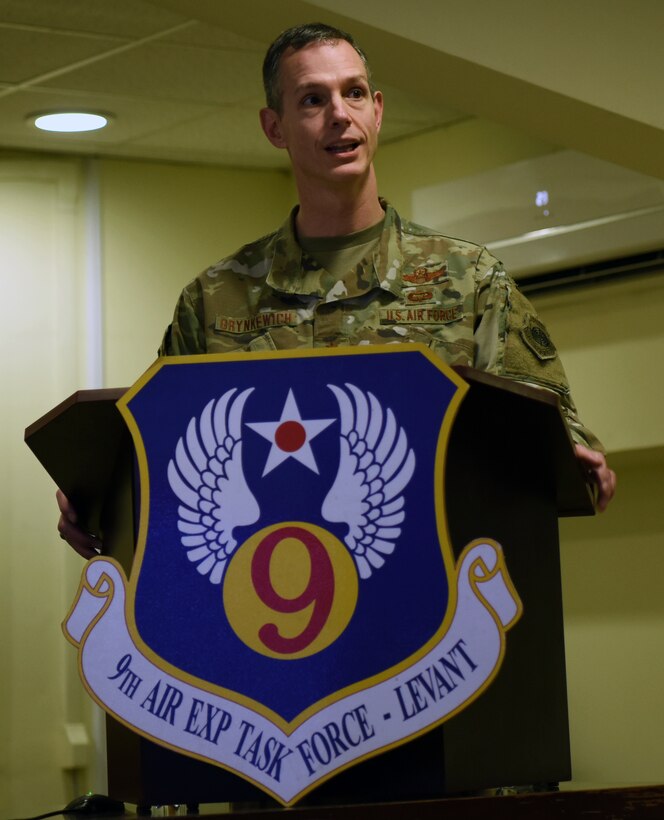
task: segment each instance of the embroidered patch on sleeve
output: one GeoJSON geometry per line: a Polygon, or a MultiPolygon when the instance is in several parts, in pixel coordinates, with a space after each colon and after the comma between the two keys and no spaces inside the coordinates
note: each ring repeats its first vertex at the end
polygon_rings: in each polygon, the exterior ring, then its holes
{"type": "Polygon", "coordinates": [[[520,331],[521,337],[530,350],[541,360],[548,360],[556,358],[557,352],[545,326],[539,319],[527,313],[520,331]]]}

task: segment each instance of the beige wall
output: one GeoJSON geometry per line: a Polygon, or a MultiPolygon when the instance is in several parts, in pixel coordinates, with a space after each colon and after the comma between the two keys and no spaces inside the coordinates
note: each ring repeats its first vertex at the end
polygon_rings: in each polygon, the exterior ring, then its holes
{"type": "Polygon", "coordinates": [[[0,801],[3,816],[26,816],[63,805],[63,799],[75,786],[75,748],[67,742],[66,729],[81,729],[86,760],[93,760],[93,751],[85,735],[90,706],[80,695],[75,657],[63,641],[60,626],[76,588],[81,562],[68,550],[63,550],[55,533],[54,486],[23,442],[23,429],[83,383],[85,367],[80,347],[85,347],[86,330],[82,315],[86,287],[81,264],[83,239],[81,229],[85,189],[81,164],[77,160],[17,158],[5,160],[0,156],[0,284],[4,298],[3,353],[0,362],[3,397],[0,407],[0,553],[2,560],[0,583],[0,801]]]}
{"type": "MultiPolygon", "coordinates": [[[[663,614],[659,590],[664,573],[664,534],[658,494],[664,477],[661,415],[664,403],[656,374],[661,367],[664,339],[657,320],[664,312],[664,288],[656,277],[628,285],[614,285],[538,300],[538,306],[560,346],[582,415],[607,444],[621,470],[619,495],[612,509],[600,519],[563,522],[561,530],[575,785],[664,780],[660,694],[664,689],[664,670],[658,658],[663,614]]],[[[274,228],[293,204],[292,182],[283,174],[108,160],[99,162],[103,289],[104,382],[115,386],[131,383],[151,362],[180,288],[202,267],[244,242],[274,228]]],[[[11,729],[0,768],[0,800],[12,816],[25,816],[58,804],[95,783],[90,773],[80,772],[76,785],[62,768],[63,748],[71,761],[71,750],[62,739],[64,722],[89,722],[86,703],[67,669],[72,652],[57,629],[82,566],[76,557],[63,550],[54,529],[53,488],[17,442],[17,460],[3,477],[5,496],[20,505],[5,514],[13,523],[4,536],[3,551],[12,557],[3,590],[11,583],[12,596],[3,598],[4,639],[8,642],[10,663],[0,670],[0,697],[11,729]],[[39,654],[57,680],[35,689],[35,680],[41,682],[39,654]],[[56,706],[44,695],[54,684],[56,706]],[[34,529],[26,540],[23,527],[28,519],[34,529]],[[31,564],[22,559],[31,550],[31,564]]],[[[408,215],[413,189],[546,152],[550,147],[503,129],[468,122],[383,148],[379,168],[381,191],[408,215]]],[[[29,353],[37,396],[20,408],[14,433],[85,380],[73,329],[62,335],[67,300],[73,306],[72,329],[83,321],[82,280],[64,277],[51,284],[44,316],[59,318],[52,328],[20,337],[29,353]],[[53,362],[40,354],[49,348],[53,362]]],[[[48,225],[39,219],[28,226],[37,248],[48,225]]],[[[74,228],[72,269],[77,277],[82,255],[74,228]]],[[[9,277],[8,292],[20,292],[21,280],[9,277]]],[[[10,385],[23,387],[17,371],[8,375],[10,385]]],[[[45,160],[34,156],[29,161],[36,170],[45,160]]]]}
{"type": "Polygon", "coordinates": [[[581,415],[608,447],[610,460],[618,474],[618,494],[605,514],[592,518],[562,520],[560,530],[572,754],[574,781],[565,788],[642,783],[661,783],[664,779],[664,710],[660,701],[664,686],[664,598],[661,592],[664,579],[664,519],[661,496],[664,485],[664,395],[660,373],[664,344],[664,330],[659,319],[664,311],[664,282],[660,276],[647,276],[629,283],[617,283],[534,300],[560,350],[581,415]]]}
{"type": "Polygon", "coordinates": [[[574,780],[568,787],[661,783],[664,779],[664,709],[661,702],[664,689],[664,599],[661,588],[664,577],[664,517],[662,513],[662,489],[664,485],[664,447],[658,450],[616,454],[613,460],[619,475],[619,491],[612,507],[601,518],[566,520],[561,524],[561,548],[569,703],[574,780]]]}
{"type": "Polygon", "coordinates": [[[655,448],[664,445],[664,383],[660,377],[661,363],[664,359],[664,325],[661,320],[664,303],[664,278],[660,273],[597,287],[578,289],[554,296],[540,297],[534,300],[538,310],[543,316],[561,351],[579,411],[611,452],[655,448]]]}

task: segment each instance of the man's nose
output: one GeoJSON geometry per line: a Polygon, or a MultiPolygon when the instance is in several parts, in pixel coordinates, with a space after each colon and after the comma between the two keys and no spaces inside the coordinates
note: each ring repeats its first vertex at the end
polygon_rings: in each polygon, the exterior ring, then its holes
{"type": "Polygon", "coordinates": [[[330,116],[333,124],[337,123],[345,125],[351,123],[351,117],[347,107],[346,100],[340,95],[332,95],[331,102],[330,116]]]}

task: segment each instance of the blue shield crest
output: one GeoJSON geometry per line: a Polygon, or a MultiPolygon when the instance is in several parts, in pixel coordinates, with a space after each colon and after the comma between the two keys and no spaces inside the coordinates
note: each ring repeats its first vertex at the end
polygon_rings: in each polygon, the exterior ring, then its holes
{"type": "Polygon", "coordinates": [[[134,437],[140,472],[141,517],[137,551],[128,590],[131,629],[136,642],[156,665],[208,691],[251,707],[287,731],[308,716],[345,695],[392,676],[413,663],[445,632],[453,566],[443,507],[444,457],[451,423],[466,386],[457,375],[421,347],[414,345],[228,356],[177,357],[160,360],[119,403],[134,437]]]}

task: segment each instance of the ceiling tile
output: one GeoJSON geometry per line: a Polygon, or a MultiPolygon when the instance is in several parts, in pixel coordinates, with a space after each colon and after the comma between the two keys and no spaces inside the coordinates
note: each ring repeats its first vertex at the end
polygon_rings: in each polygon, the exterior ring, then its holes
{"type": "Polygon", "coordinates": [[[163,42],[233,50],[255,51],[260,54],[261,60],[269,44],[254,40],[226,31],[219,27],[196,22],[192,26],[164,37],[163,42]]]}
{"type": "Polygon", "coordinates": [[[1,0],[0,17],[3,23],[21,24],[80,32],[138,38],[183,22],[187,18],[142,0],[64,0],[1,0]]]}
{"type": "Polygon", "coordinates": [[[91,38],[65,34],[54,34],[37,31],[0,27],[0,81],[7,83],[20,83],[75,62],[103,52],[117,45],[117,41],[98,37],[91,38]]]}
{"type": "Polygon", "coordinates": [[[254,52],[242,52],[163,44],[152,42],[73,71],[44,84],[46,86],[93,92],[125,94],[155,98],[220,104],[239,102],[260,91],[261,57],[254,52]]]}

